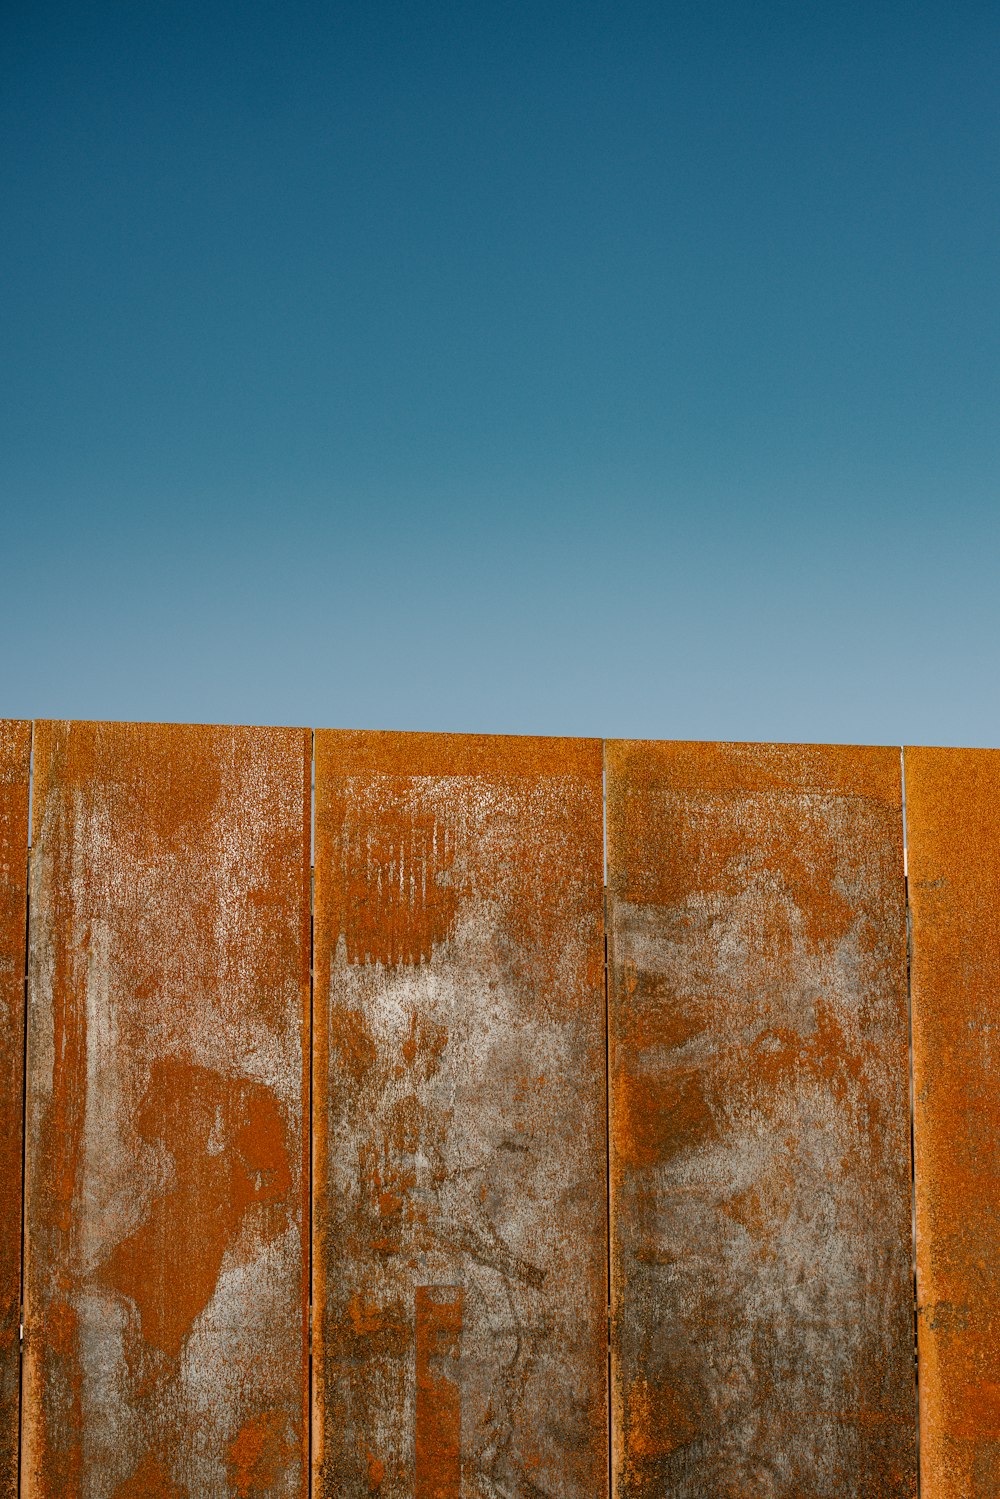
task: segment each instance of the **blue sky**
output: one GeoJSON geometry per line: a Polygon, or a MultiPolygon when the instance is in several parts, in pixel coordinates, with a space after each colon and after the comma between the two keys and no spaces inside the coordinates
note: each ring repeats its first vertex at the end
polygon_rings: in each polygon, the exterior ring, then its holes
{"type": "Polygon", "coordinates": [[[1000,508],[1000,11],[995,4],[515,4],[85,3],[8,0],[0,20],[0,521],[0,713],[630,736],[1000,744],[1000,508]]]}

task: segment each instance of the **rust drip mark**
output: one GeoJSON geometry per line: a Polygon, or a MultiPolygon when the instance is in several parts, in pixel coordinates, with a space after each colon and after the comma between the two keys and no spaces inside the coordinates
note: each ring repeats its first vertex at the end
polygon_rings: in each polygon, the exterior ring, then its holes
{"type": "Polygon", "coordinates": [[[416,1376],[415,1499],[461,1499],[461,1400],[459,1375],[463,1308],[462,1287],[419,1287],[415,1290],[416,1336],[416,1376]]]}
{"type": "Polygon", "coordinates": [[[156,1061],[135,1123],[138,1134],[146,1143],[170,1150],[175,1162],[174,1185],[155,1201],[144,1223],[116,1247],[98,1275],[104,1284],[137,1304],[144,1340],[173,1359],[214,1293],[226,1251],[234,1243],[251,1209],[262,1210],[255,1225],[261,1242],[271,1242],[286,1227],[286,1204],[292,1185],[284,1126],[276,1098],[263,1084],[246,1078],[234,1079],[174,1057],[156,1061]]]}
{"type": "Polygon", "coordinates": [[[450,874],[456,846],[453,832],[431,815],[408,815],[400,809],[394,816],[386,810],[377,820],[344,835],[341,870],[345,893],[343,918],[348,960],[352,964],[415,965],[429,960],[436,945],[444,943],[453,931],[458,897],[450,874]]]}

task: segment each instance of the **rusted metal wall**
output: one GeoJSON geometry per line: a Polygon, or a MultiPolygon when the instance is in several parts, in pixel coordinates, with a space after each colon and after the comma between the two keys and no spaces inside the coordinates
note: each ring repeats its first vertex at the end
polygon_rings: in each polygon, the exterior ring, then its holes
{"type": "Polygon", "coordinates": [[[0,1497],[11,1499],[17,1494],[19,1391],[19,1347],[21,1242],[22,1123],[25,950],[31,726],[26,721],[0,721],[0,1181],[3,1185],[0,1194],[0,1497]]]}
{"type": "Polygon", "coordinates": [[[620,1499],[734,1499],[738,1496],[881,1499],[915,1493],[907,1008],[899,750],[611,742],[607,747],[611,1062],[612,1339],[615,1490],[620,1499]]]}
{"type": "Polygon", "coordinates": [[[602,780],[599,742],[414,735],[316,734],[315,1072],[315,1493],[323,1499],[514,1499],[594,1499],[607,1491],[605,1064],[602,911],[602,780]]]}
{"type": "MultiPolygon", "coordinates": [[[[310,1417],[316,1499],[597,1499],[608,1490],[605,1010],[603,975],[601,745],[595,741],[326,733],[316,735],[315,1034],[310,1033],[309,732],[91,724],[35,725],[20,1499],[210,1499],[305,1495],[310,1417]],[[309,1067],[313,1063],[315,1349],[311,1408],[308,1375],[309,1067]]],[[[617,1499],[912,1495],[915,1490],[907,1015],[899,760],[897,750],[613,742],[607,746],[611,989],[612,1437],[617,1499]]],[[[1000,945],[1000,752],[908,750],[922,1485],[930,1499],[1000,1495],[1000,1229],[994,956],[1000,945]]],[[[30,725],[0,721],[0,1152],[0,1498],[17,1495],[24,979],[30,725]]]]}
{"type": "Polygon", "coordinates": [[[306,1282],[308,1251],[306,1096],[309,986],[309,738],[308,731],[46,723],[36,725],[30,942],[26,1284],[22,1474],[24,1499],[214,1499],[264,1494],[290,1498],[305,1493],[306,1282]]]}
{"type": "Polygon", "coordinates": [[[907,748],[905,756],[910,899],[912,918],[912,997],[918,1318],[922,1490],[933,1499],[979,1499],[1000,1494],[1000,982],[1000,752],[907,748]]]}

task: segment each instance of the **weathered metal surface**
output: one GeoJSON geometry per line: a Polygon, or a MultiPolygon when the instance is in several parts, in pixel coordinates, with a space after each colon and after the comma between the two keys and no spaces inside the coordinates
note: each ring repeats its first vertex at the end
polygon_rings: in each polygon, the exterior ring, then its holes
{"type": "Polygon", "coordinates": [[[31,725],[22,721],[0,720],[0,1182],[4,1183],[0,1198],[0,1497],[13,1499],[17,1492],[19,1396],[19,1351],[21,1236],[22,1125],[25,949],[31,725]]]}
{"type": "Polygon", "coordinates": [[[1000,751],[908,748],[905,753],[909,885],[912,925],[912,1001],[920,1429],[922,1491],[931,1499],[973,1499],[1000,1494],[1000,995],[997,978],[1000,949],[1000,751]]]}
{"type": "Polygon", "coordinates": [[[24,1499],[217,1499],[265,1494],[291,1499],[306,1490],[308,1191],[306,1110],[309,985],[309,734],[305,731],[73,723],[36,725],[29,975],[27,1237],[22,1475],[24,1499]]]}
{"type": "Polygon", "coordinates": [[[613,1429],[616,1492],[620,1499],[734,1499],[738,1496],[881,1499],[915,1493],[908,1048],[899,750],[611,742],[607,747],[610,971],[613,1429]]]}
{"type": "Polygon", "coordinates": [[[602,796],[600,743],[454,736],[317,733],[316,746],[314,1415],[316,1499],[515,1499],[596,1499],[607,1486],[605,1080],[602,906],[602,796]]]}

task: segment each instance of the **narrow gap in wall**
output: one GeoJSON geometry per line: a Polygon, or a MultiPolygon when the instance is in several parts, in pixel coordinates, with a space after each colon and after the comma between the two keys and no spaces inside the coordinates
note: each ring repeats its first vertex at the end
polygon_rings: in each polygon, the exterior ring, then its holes
{"type": "Polygon", "coordinates": [[[606,1197],[606,1344],[608,1493],[613,1496],[614,1489],[612,1424],[613,1420],[611,1298],[612,1294],[611,1275],[612,1258],[611,1237],[611,1156],[610,1067],[610,995],[608,924],[609,908],[607,878],[607,781],[606,762],[602,744],[602,768],[604,827],[604,876],[603,899],[605,1064],[605,1175],[606,1197]]]}
{"type": "Polygon", "coordinates": [[[608,871],[608,834],[607,811],[607,779],[605,750],[602,741],[602,806],[603,828],[603,875],[605,891],[607,887],[608,871]]]}
{"type": "Polygon", "coordinates": [[[33,833],[33,788],[34,766],[34,722],[32,721],[30,730],[28,801],[27,840],[29,855],[32,847],[33,833]]]}
{"type": "Polygon", "coordinates": [[[23,1415],[24,1391],[25,1248],[26,1244],[27,1111],[28,982],[31,886],[33,779],[34,775],[34,725],[32,721],[30,732],[28,791],[24,966],[22,1020],[21,1128],[22,1132],[21,1189],[19,1323],[17,1493],[20,1499],[22,1488],[23,1415]]]}
{"type": "Polygon", "coordinates": [[[921,1493],[920,1480],[920,1382],[918,1332],[918,1295],[916,1253],[915,1106],[912,986],[912,917],[908,889],[908,847],[905,766],[905,753],[901,747],[902,816],[903,836],[903,874],[906,932],[906,968],[910,1128],[911,1260],[911,1279],[916,1455],[917,1494],[921,1493]]]}
{"type": "Polygon", "coordinates": [[[313,1415],[314,1393],[313,1366],[313,1303],[314,1187],[313,1163],[314,1155],[314,965],[316,772],[315,731],[310,731],[310,812],[309,951],[308,1097],[307,1101],[308,1121],[308,1289],[307,1460],[307,1493],[311,1499],[313,1488],[313,1415]]]}

